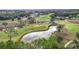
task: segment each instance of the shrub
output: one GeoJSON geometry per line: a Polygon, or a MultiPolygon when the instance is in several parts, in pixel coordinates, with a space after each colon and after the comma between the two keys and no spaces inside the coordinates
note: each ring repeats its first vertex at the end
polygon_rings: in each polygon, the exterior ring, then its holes
{"type": "Polygon", "coordinates": [[[76,36],[79,40],[79,32],[78,33],[77,31],[76,36]]]}

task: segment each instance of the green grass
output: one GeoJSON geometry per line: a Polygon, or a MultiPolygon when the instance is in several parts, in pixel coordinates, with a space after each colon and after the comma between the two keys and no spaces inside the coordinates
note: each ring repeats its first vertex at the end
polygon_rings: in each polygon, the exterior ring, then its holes
{"type": "MultiPolygon", "coordinates": [[[[19,39],[23,34],[35,31],[46,30],[48,27],[48,25],[44,24],[37,25],[35,24],[31,24],[28,26],[24,26],[24,27],[17,30],[15,34],[13,34],[12,39],[12,40],[17,41],[15,40],[19,40],[19,39]]],[[[9,40],[8,34],[4,32],[1,32],[0,30],[0,41],[5,41],[9,40]]]]}
{"type": "Polygon", "coordinates": [[[35,40],[29,43],[26,43],[26,44],[22,42],[18,41],[19,42],[14,42],[13,40],[9,40],[5,42],[0,42],[0,49],[19,49],[17,48],[22,49],[59,49],[59,48],[63,49],[64,48],[64,44],[59,44],[55,35],[50,36],[48,39],[41,38],[43,39],[41,39],[35,40]]]}
{"type": "MultiPolygon", "coordinates": [[[[34,24],[29,24],[29,26],[24,26],[24,27],[17,30],[15,34],[12,35],[12,39],[13,41],[20,40],[18,39],[26,33],[32,32],[35,31],[45,30],[48,29],[48,25],[46,24],[42,24],[38,25],[34,24]]],[[[50,20],[50,14],[46,15],[42,15],[38,16],[39,22],[44,22],[48,21],[49,18],[50,20]]],[[[0,41],[5,41],[9,40],[8,34],[4,32],[0,31],[0,41]]],[[[7,20],[3,21],[0,21],[0,23],[5,22],[11,22],[11,20],[7,20]]]]}
{"type": "Polygon", "coordinates": [[[41,22],[45,22],[49,21],[50,17],[50,14],[46,15],[41,15],[38,17],[38,21],[41,22]]]}
{"type": "Polygon", "coordinates": [[[65,25],[64,28],[66,28],[68,31],[69,32],[74,35],[78,32],[79,32],[79,24],[69,23],[71,22],[60,20],[58,20],[54,22],[56,22],[56,23],[65,25]]]}
{"type": "Polygon", "coordinates": [[[73,23],[69,24],[65,27],[70,31],[68,32],[74,33],[79,32],[79,26],[75,24],[71,24],[73,23]]]}

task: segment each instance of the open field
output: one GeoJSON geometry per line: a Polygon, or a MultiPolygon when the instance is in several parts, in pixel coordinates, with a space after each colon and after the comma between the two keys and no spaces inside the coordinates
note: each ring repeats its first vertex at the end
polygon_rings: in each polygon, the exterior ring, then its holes
{"type": "Polygon", "coordinates": [[[69,47],[71,48],[75,48],[73,44],[75,44],[76,48],[78,48],[79,47],[79,43],[76,41],[79,41],[78,38],[79,40],[79,22],[78,18],[76,18],[78,14],[78,12],[76,12],[72,11],[72,12],[67,10],[67,14],[65,9],[64,11],[63,9],[60,13],[60,9],[59,11],[50,11],[32,12],[26,13],[26,11],[22,11],[22,12],[18,10],[18,12],[15,12],[15,14],[8,15],[8,10],[6,14],[0,14],[0,48],[11,48],[16,49],[18,48],[23,49],[21,48],[26,49],[26,48],[29,49],[27,48],[32,49],[61,49],[66,48],[65,45],[66,44],[71,41],[72,41],[72,46],[69,47]]]}
{"type": "Polygon", "coordinates": [[[75,39],[75,36],[78,31],[79,33],[79,24],[73,23],[70,22],[66,20],[62,21],[63,20],[56,20],[58,21],[54,21],[58,24],[63,24],[64,26],[63,31],[65,28],[68,32],[69,33],[71,34],[67,35],[70,37],[67,37],[68,39],[73,40],[75,39]]]}
{"type": "MultiPolygon", "coordinates": [[[[42,31],[48,29],[48,24],[28,24],[30,25],[26,25],[22,28],[17,29],[15,34],[14,32],[12,35],[12,40],[15,41],[19,40],[19,38],[20,38],[25,34],[31,32],[38,31],[42,31]]],[[[2,31],[0,31],[0,41],[4,41],[4,42],[8,40],[9,40],[8,34],[2,31]]],[[[38,18],[40,22],[44,22],[48,21],[49,17],[50,19],[49,15],[42,15],[38,17],[38,18]]],[[[6,19],[5,21],[1,21],[0,23],[7,22],[14,22],[10,20],[7,21],[6,19]]],[[[18,20],[15,21],[18,22],[18,20]]],[[[13,23],[12,25],[14,25],[13,23]]],[[[10,25],[9,24],[9,26],[10,26],[10,25]]]]}
{"type": "Polygon", "coordinates": [[[58,21],[54,21],[59,24],[63,24],[64,25],[64,29],[65,27],[70,33],[74,33],[75,34],[77,32],[79,32],[79,24],[75,24],[67,21],[67,20],[62,21],[60,20],[56,20],[58,21]]]}
{"type": "MultiPolygon", "coordinates": [[[[39,25],[33,24],[32,24],[28,26],[24,26],[24,28],[21,28],[16,31],[16,33],[14,33],[12,37],[14,37],[11,39],[15,41],[19,40],[20,37],[26,33],[33,32],[33,31],[46,30],[48,27],[48,25],[44,24],[39,25]]],[[[0,41],[7,41],[9,38],[7,34],[7,33],[0,31],[0,41]]]]}
{"type": "Polygon", "coordinates": [[[74,20],[76,21],[72,20],[67,20],[72,23],[79,24],[79,20],[74,20]]]}
{"type": "Polygon", "coordinates": [[[38,18],[38,22],[45,22],[49,21],[50,17],[50,13],[49,15],[40,15],[38,18]]]}

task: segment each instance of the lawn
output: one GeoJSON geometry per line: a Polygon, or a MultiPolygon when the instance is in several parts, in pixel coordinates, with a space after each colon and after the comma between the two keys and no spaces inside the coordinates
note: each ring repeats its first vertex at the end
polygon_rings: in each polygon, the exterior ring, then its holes
{"type": "Polygon", "coordinates": [[[50,17],[50,14],[46,15],[41,15],[38,17],[38,21],[41,22],[45,22],[49,21],[50,17]]]}
{"type": "Polygon", "coordinates": [[[55,21],[56,23],[65,25],[64,28],[65,29],[67,29],[69,33],[72,33],[70,34],[75,35],[78,31],[79,33],[79,24],[72,23],[65,20],[59,20],[55,21]]]}
{"type": "MultiPolygon", "coordinates": [[[[19,40],[19,38],[23,36],[23,35],[27,33],[36,31],[40,31],[48,29],[48,24],[29,24],[28,26],[24,26],[24,27],[17,30],[16,33],[12,34],[12,40],[15,41],[19,40]]],[[[39,22],[45,22],[49,20],[50,18],[50,14],[46,15],[42,15],[38,16],[39,22]]],[[[4,32],[0,31],[0,41],[5,41],[9,40],[8,34],[4,32]]],[[[1,21],[1,24],[3,22],[7,22],[7,21],[1,21]]],[[[9,22],[12,22],[10,21],[8,19],[8,23],[9,22]]]]}
{"type": "MultiPolygon", "coordinates": [[[[27,26],[24,26],[24,27],[17,30],[16,33],[15,32],[12,36],[12,40],[17,41],[15,40],[19,40],[20,37],[26,33],[32,32],[35,31],[45,30],[48,29],[48,25],[44,24],[37,25],[35,24],[31,24],[27,26]]],[[[0,31],[0,41],[7,41],[9,38],[7,33],[0,31]]]]}

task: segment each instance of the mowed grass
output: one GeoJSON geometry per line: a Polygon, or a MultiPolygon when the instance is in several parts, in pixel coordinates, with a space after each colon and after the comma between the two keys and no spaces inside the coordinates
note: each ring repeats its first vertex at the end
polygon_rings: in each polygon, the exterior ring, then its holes
{"type": "MultiPolygon", "coordinates": [[[[67,21],[68,20],[59,20],[55,21],[56,23],[65,25],[64,28],[66,28],[70,33],[74,34],[78,32],[79,32],[79,24],[72,23],[67,21]]],[[[74,21],[75,21],[75,20],[74,19],[74,21]]]]}
{"type": "MultiPolygon", "coordinates": [[[[36,31],[40,31],[47,30],[48,29],[48,25],[44,24],[37,25],[35,24],[31,24],[27,26],[23,26],[25,27],[19,29],[13,34],[12,35],[12,40],[15,41],[19,40],[21,36],[22,36],[27,33],[36,31]]],[[[0,31],[0,41],[5,41],[9,40],[8,34],[4,32],[0,31]]]]}
{"type": "Polygon", "coordinates": [[[50,14],[46,15],[41,15],[38,17],[38,21],[41,22],[45,22],[49,21],[50,17],[50,14]]]}
{"type": "MultiPolygon", "coordinates": [[[[33,24],[29,24],[28,26],[24,26],[24,27],[19,29],[13,34],[12,35],[12,40],[15,41],[19,40],[24,34],[31,32],[38,31],[47,30],[48,28],[48,24],[37,24],[39,25],[33,24]]],[[[46,15],[42,15],[38,16],[39,23],[40,22],[47,22],[50,18],[50,14],[46,15]]],[[[8,40],[9,40],[8,34],[4,32],[0,31],[0,41],[4,41],[4,42],[8,40]]],[[[1,23],[6,22],[11,22],[11,20],[7,20],[9,21],[6,20],[4,21],[0,21],[1,23]]]]}

